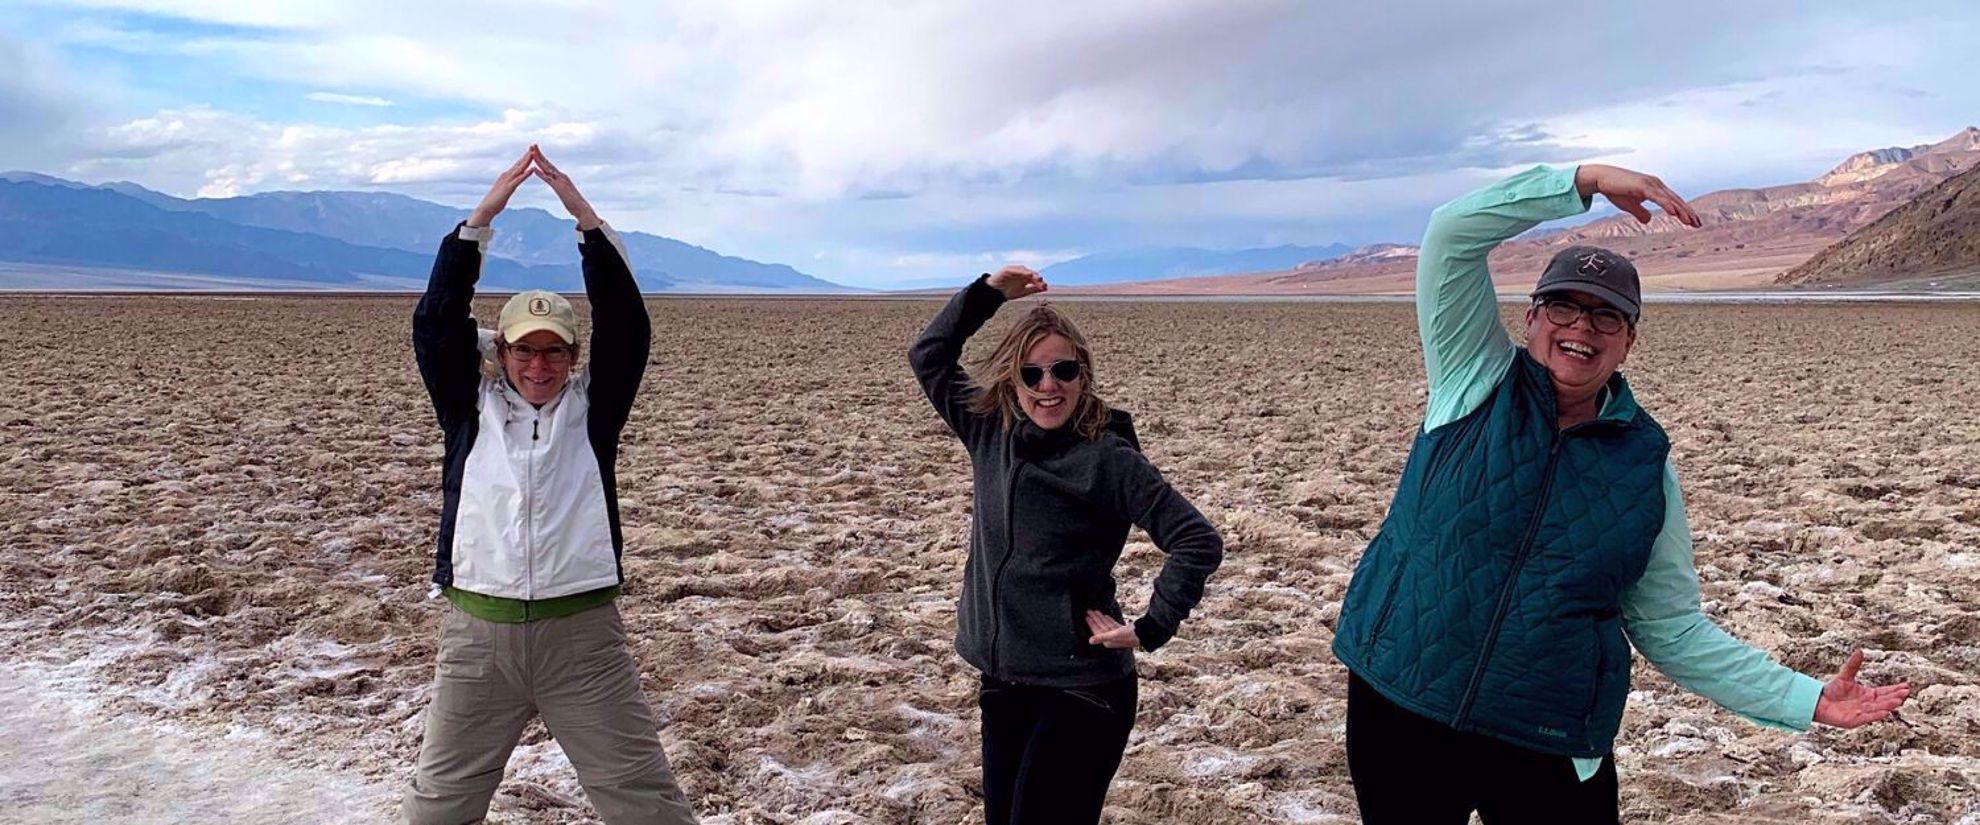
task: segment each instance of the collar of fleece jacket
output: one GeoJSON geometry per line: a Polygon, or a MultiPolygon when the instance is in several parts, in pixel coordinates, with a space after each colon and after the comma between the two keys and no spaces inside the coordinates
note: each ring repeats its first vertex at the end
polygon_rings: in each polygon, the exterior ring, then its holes
{"type": "MultiPolygon", "coordinates": [[[[1060,454],[1083,439],[1074,426],[1070,425],[1050,430],[1042,428],[1020,416],[1014,429],[1013,436],[1017,452],[1021,457],[1031,458],[1049,456],[1060,454]]],[[[1124,410],[1112,409],[1106,430],[1121,437],[1138,452],[1140,447],[1131,415],[1124,410]]]]}

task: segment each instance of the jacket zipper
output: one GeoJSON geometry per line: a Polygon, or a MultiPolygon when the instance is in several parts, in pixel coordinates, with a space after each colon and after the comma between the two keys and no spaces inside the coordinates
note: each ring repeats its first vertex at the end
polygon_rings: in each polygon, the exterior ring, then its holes
{"type": "Polygon", "coordinates": [[[1531,553],[1538,529],[1545,514],[1561,446],[1567,435],[1565,431],[1556,434],[1551,444],[1540,494],[1524,538],[1500,593],[1499,601],[1478,659],[1452,725],[1462,731],[1476,697],[1477,689],[1491,657],[1522,568],[1531,553]]]}
{"type": "Polygon", "coordinates": [[[534,550],[534,529],[533,525],[534,507],[533,491],[535,486],[534,461],[539,434],[540,419],[541,415],[540,410],[532,421],[532,442],[528,454],[524,487],[525,527],[525,553],[526,575],[524,600],[528,601],[534,598],[534,577],[533,572],[534,550]]]}
{"type": "Polygon", "coordinates": [[[990,656],[991,674],[999,679],[1004,678],[998,664],[1002,619],[998,604],[998,593],[1004,571],[1015,554],[1014,515],[1014,504],[1016,484],[1024,462],[1014,459],[1007,486],[1005,503],[1006,529],[1006,552],[999,561],[993,574],[990,598],[991,619],[993,623],[990,656]]]}

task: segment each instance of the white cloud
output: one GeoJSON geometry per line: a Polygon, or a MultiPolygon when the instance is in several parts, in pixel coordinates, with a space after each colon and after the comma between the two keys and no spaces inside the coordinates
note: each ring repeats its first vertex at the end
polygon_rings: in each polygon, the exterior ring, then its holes
{"type": "Polygon", "coordinates": [[[43,47],[17,40],[0,31],[0,146],[1,171],[44,161],[57,155],[66,143],[62,134],[71,128],[78,114],[74,101],[68,99],[63,88],[66,84],[59,61],[43,47]]]}
{"type": "Polygon", "coordinates": [[[395,105],[393,101],[382,97],[356,95],[328,92],[312,92],[304,96],[307,100],[318,102],[373,107],[390,107],[395,105]]]}
{"type": "Polygon", "coordinates": [[[1654,7],[1532,1],[1311,4],[1285,0],[1128,0],[898,3],[873,0],[645,4],[353,0],[257,3],[210,0],[83,0],[48,36],[52,42],[151,56],[341,107],[268,112],[197,89],[171,105],[124,113],[77,140],[64,168],[82,177],[126,177],[177,193],[375,187],[464,204],[527,142],[541,142],[622,223],[851,280],[929,275],[1013,249],[1075,251],[1170,242],[1212,246],[1410,239],[1423,210],[1508,165],[1602,157],[1716,184],[1737,182],[1744,169],[1773,176],[1868,146],[1936,137],[1980,107],[1980,95],[1961,80],[1977,13],[1956,3],[1912,5],[1903,10],[1677,0],[1654,7]],[[128,10],[205,22],[185,34],[120,12],[128,10]],[[389,124],[334,126],[302,119],[317,111],[389,124]]]}
{"type": "MultiPolygon", "coordinates": [[[[92,2],[265,29],[177,38],[126,34],[146,51],[173,50],[259,80],[384,91],[393,99],[460,99],[497,107],[558,108],[629,130],[677,130],[685,162],[707,185],[825,199],[871,192],[921,192],[948,182],[1020,182],[1047,175],[1102,180],[1130,175],[1151,179],[1408,173],[1443,163],[1491,161],[1505,131],[1612,89],[1677,88],[1726,73],[1719,58],[1740,53],[1728,37],[1698,37],[1664,12],[1622,11],[1605,29],[1639,28],[1604,50],[1578,55],[1579,71],[1560,71],[1557,37],[1529,18],[1547,5],[1399,3],[1361,9],[1269,0],[964,3],[677,3],[633,10],[582,4],[533,12],[483,4],[387,2],[232,4],[203,0],[112,2],[92,2]],[[1603,75],[1652,50],[1667,65],[1660,72],[1603,75]]],[[[1769,21],[1764,2],[1753,12],[1721,11],[1719,16],[1756,24],[1760,41],[1792,25],[1769,21]]]]}

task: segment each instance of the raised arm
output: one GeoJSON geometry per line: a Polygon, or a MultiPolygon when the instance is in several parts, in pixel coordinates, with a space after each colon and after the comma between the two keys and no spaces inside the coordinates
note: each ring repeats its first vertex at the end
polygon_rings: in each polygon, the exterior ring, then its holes
{"type": "Polygon", "coordinates": [[[569,177],[548,160],[537,147],[532,147],[536,175],[550,187],[578,224],[581,264],[592,316],[587,390],[595,421],[616,433],[628,418],[650,356],[651,320],[629,264],[625,248],[616,231],[602,221],[569,177]]]}
{"type": "Polygon", "coordinates": [[[931,321],[909,351],[910,364],[926,396],[943,420],[957,436],[967,442],[973,442],[983,430],[981,417],[968,409],[975,396],[960,362],[965,342],[983,326],[1005,302],[1045,291],[1047,285],[1036,272],[1021,266],[1007,266],[995,273],[982,276],[954,296],[931,321]]]}
{"type": "Polygon", "coordinates": [[[529,174],[531,155],[528,151],[513,166],[505,170],[468,218],[442,241],[426,289],[413,314],[412,327],[416,361],[442,428],[449,430],[475,414],[481,355],[471,304],[483,259],[483,247],[492,235],[491,222],[529,174]]]}
{"type": "Polygon", "coordinates": [[[1909,684],[1878,687],[1863,686],[1854,680],[1862,655],[1854,654],[1839,675],[1826,684],[1774,662],[1767,654],[1731,636],[1702,613],[1690,534],[1675,470],[1667,465],[1665,482],[1666,518],[1644,574],[1624,595],[1622,605],[1623,628],[1633,646],[1660,671],[1681,686],[1757,724],[1789,730],[1805,730],[1814,722],[1852,728],[1886,717],[1906,700],[1909,684]]]}
{"type": "Polygon", "coordinates": [[[1429,399],[1424,430],[1430,430],[1465,416],[1483,402],[1497,384],[1513,357],[1514,346],[1501,321],[1487,258],[1495,247],[1544,221],[1583,213],[1590,202],[1575,189],[1575,171],[1536,167],[1446,203],[1432,213],[1420,247],[1416,278],[1416,310],[1428,381],[1429,399]]]}
{"type": "Polygon", "coordinates": [[[1158,470],[1137,451],[1123,446],[1118,457],[1126,471],[1124,480],[1117,487],[1122,515],[1149,534],[1151,541],[1168,556],[1156,578],[1145,613],[1130,625],[1122,625],[1100,611],[1088,611],[1086,618],[1093,635],[1089,642],[1115,648],[1140,647],[1150,653],[1169,641],[1203,596],[1208,578],[1222,564],[1224,544],[1220,534],[1200,512],[1164,479],[1158,470]]]}
{"type": "Polygon", "coordinates": [[[1687,226],[1701,226],[1699,218],[1687,204],[1656,177],[1612,166],[1585,164],[1571,171],[1537,167],[1461,197],[1433,211],[1418,258],[1416,304],[1430,394],[1425,430],[1462,418],[1487,398],[1513,357],[1514,346],[1500,320],[1487,259],[1496,246],[1544,221],[1584,213],[1597,193],[1645,224],[1652,218],[1645,202],[1651,202],[1687,226]]]}

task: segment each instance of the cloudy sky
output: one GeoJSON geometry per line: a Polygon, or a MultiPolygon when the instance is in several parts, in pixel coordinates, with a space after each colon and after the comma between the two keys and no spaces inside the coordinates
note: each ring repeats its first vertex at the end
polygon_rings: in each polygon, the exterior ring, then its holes
{"type": "MultiPolygon", "coordinates": [[[[1040,265],[1094,251],[1150,246],[1239,247],[1414,240],[1427,209],[1513,167],[1600,160],[1656,172],[1684,192],[1808,179],[1858,149],[1936,141],[1980,119],[1980,83],[1971,82],[1980,8],[1969,1],[1886,4],[1666,0],[1654,3],[1504,2],[1295,2],[1287,0],[1016,0],[965,2],[744,0],[636,4],[581,0],[282,0],[8,0],[0,3],[0,169],[26,169],[92,182],[126,179],[179,196],[224,196],[282,189],[386,190],[464,206],[529,142],[541,143],[616,226],[663,234],[862,287],[956,281],[1007,260],[1040,265]]],[[[521,202],[554,207],[537,186],[521,202]]]]}

